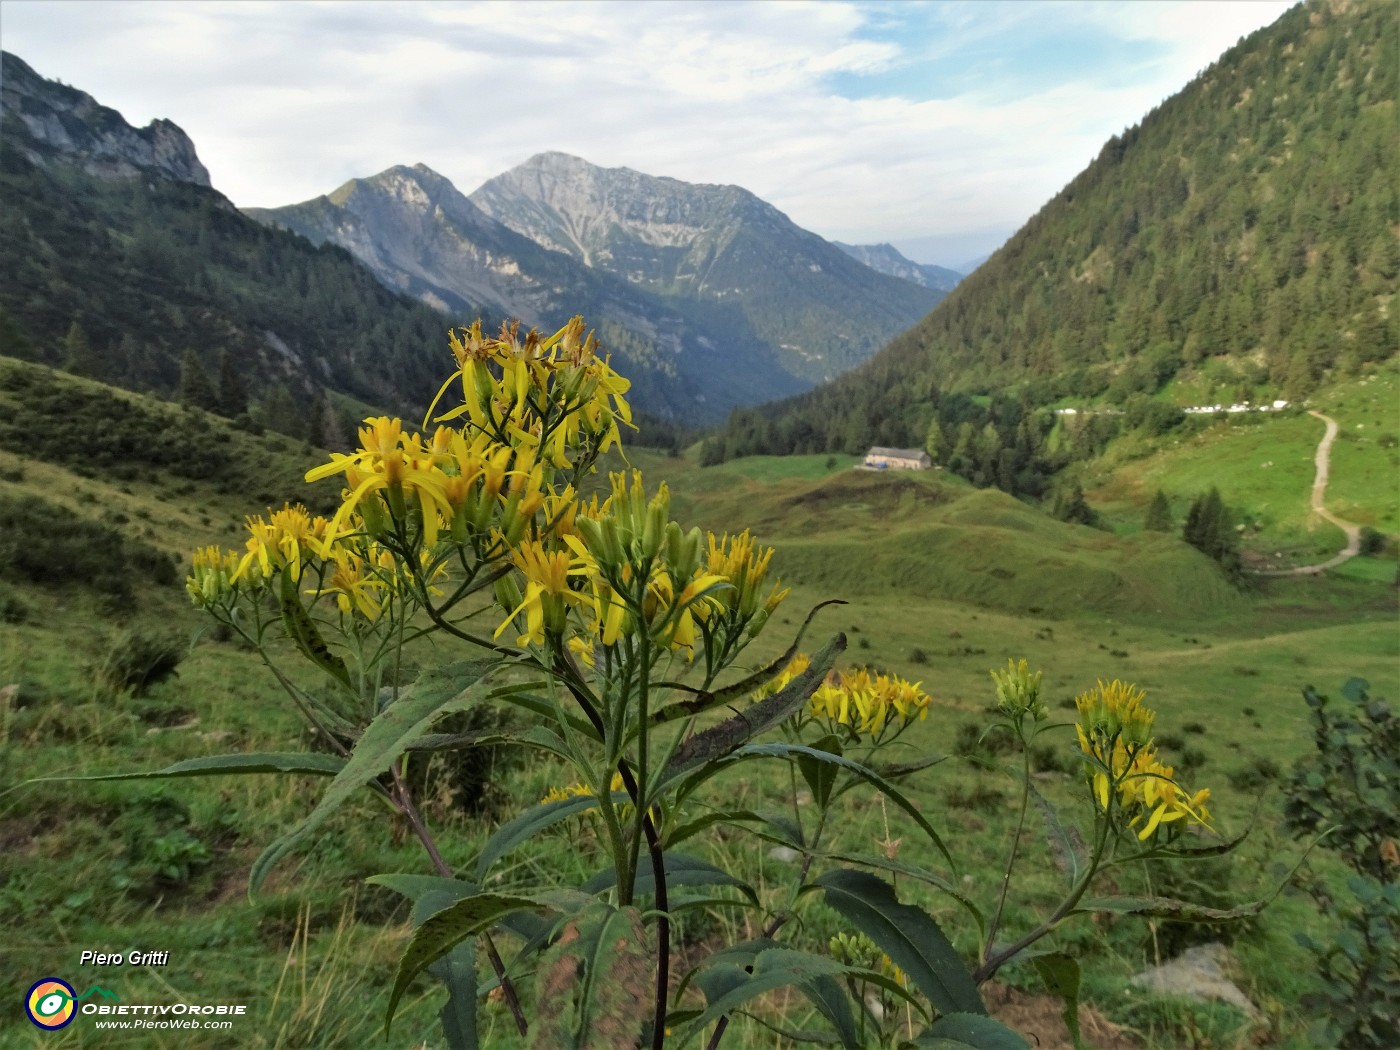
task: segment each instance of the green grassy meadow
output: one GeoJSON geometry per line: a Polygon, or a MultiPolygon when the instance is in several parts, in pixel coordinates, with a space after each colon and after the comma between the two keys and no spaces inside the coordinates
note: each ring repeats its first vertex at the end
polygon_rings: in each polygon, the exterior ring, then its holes
{"type": "MultiPolygon", "coordinates": [[[[436,1047],[439,995],[427,981],[415,982],[386,1042],[381,1022],[393,968],[408,935],[406,909],[364,879],[380,871],[428,872],[424,857],[368,796],[346,807],[312,846],[287,859],[254,901],[245,895],[249,869],[262,847],[313,806],[318,786],[307,778],[237,777],[130,783],[27,782],[35,778],[157,768],[185,758],[239,750],[304,750],[310,739],[256,654],[206,628],[182,594],[185,558],[197,544],[237,544],[243,515],[299,495],[299,475],[325,453],[64,377],[0,361],[0,418],[17,418],[38,383],[75,401],[102,396],[119,402],[116,418],[148,418],[151,434],[220,452],[219,466],[202,477],[177,455],[105,454],[123,435],[54,418],[54,440],[31,429],[0,432],[0,504],[42,506],[53,528],[0,538],[0,573],[9,542],[41,547],[82,521],[100,523],[127,543],[129,588],[94,589],[87,555],[54,546],[64,571],[39,579],[0,575],[0,690],[0,793],[0,994],[12,1002],[49,973],[137,998],[158,993],[249,1003],[249,1018],[229,1033],[206,1033],[198,1046],[287,1048],[436,1047]],[[178,673],[140,695],[103,680],[103,668],[138,635],[163,638],[181,654],[178,673]],[[170,951],[165,968],[79,968],[82,949],[170,951]],[[174,583],[154,583],[158,568],[136,543],[180,563],[174,583]]],[[[907,753],[952,755],[906,782],[907,793],[955,848],[965,892],[990,907],[1016,815],[1011,780],[984,756],[955,754],[962,727],[982,724],[994,699],[988,670],[1022,657],[1043,671],[1053,713],[1069,722],[1074,696],[1101,678],[1129,679],[1147,690],[1164,756],[1208,787],[1222,833],[1255,829],[1241,852],[1155,887],[1232,903],[1270,894],[1303,848],[1280,833],[1277,783],[1312,746],[1301,688],[1333,692],[1353,674],[1370,679],[1375,694],[1400,698],[1400,651],[1393,558],[1358,559],[1322,578],[1272,578],[1241,595],[1202,556],[1172,537],[1065,526],[999,492],[974,490],[956,479],[853,471],[853,457],[759,457],[701,469],[693,456],[633,451],[628,461],[671,486],[675,517],[710,528],[753,528],[794,590],[745,660],[752,665],[781,650],[813,604],[834,597],[846,603],[820,612],[808,642],[845,632],[848,659],[921,680],[934,709],[906,735],[907,753]]],[[[1307,897],[1285,894],[1257,920],[1229,932],[1244,989],[1262,1009],[1262,1020],[1130,994],[1126,977],[1193,934],[1130,921],[1066,924],[1052,940],[1082,957],[1088,1003],[1147,1047],[1309,1046],[1297,1001],[1308,986],[1308,959],[1291,934],[1321,927],[1307,897]]],[[[1287,415],[1255,426],[1221,425],[1146,458],[1107,467],[1090,500],[1125,524],[1159,486],[1172,493],[1179,520],[1189,496],[1212,482],[1251,516],[1247,545],[1296,557],[1341,546],[1335,529],[1308,531],[1307,497],[1320,421],[1287,415]]],[[[1393,371],[1323,404],[1358,436],[1339,443],[1333,470],[1339,513],[1394,534],[1394,387],[1393,371]]],[[[491,829],[558,783],[555,769],[533,760],[502,767],[480,813],[465,812],[439,770],[428,770],[426,810],[451,865],[465,868],[491,829]]],[[[838,845],[866,852],[894,837],[911,863],[936,863],[912,822],[855,791],[844,798],[838,845]]],[[[12,1009],[0,1013],[0,1047],[188,1047],[183,1032],[114,1037],[81,1024],[43,1034],[12,1009]]],[[[1059,877],[1033,825],[1007,912],[1007,930],[1026,928],[1053,903],[1059,877]]],[[[771,902],[786,893],[795,871],[759,841],[716,836],[715,858],[739,866],[771,902]]],[[[1071,730],[1039,761],[1041,790],[1072,813],[1087,814],[1071,730]]],[[[597,856],[591,830],[580,824],[567,839],[529,843],[506,872],[563,863],[584,877],[597,856]]],[[[723,784],[724,801],[761,809],[792,805],[792,784],[777,765],[723,784]]],[[[682,928],[682,953],[753,934],[761,921],[715,910],[682,928]]],[[[948,900],[900,886],[941,918],[958,948],[971,950],[972,934],[948,900]]],[[[838,928],[833,914],[807,903],[792,935],[821,943],[838,928]]],[[[503,1007],[489,1002],[483,1016],[491,1047],[518,1045],[503,1007]]],[[[754,1022],[734,1029],[726,1046],[791,1046],[754,1022]]],[[[768,1018],[798,1028],[809,1020],[800,1002],[773,997],[768,1018]]],[[[454,658],[451,646],[427,645],[414,655],[421,667],[454,658]]],[[[1031,969],[1011,967],[1005,981],[1035,991],[1031,969]]],[[[1145,890],[1138,872],[1121,872],[1119,892],[1145,890]]]]}
{"type": "MultiPolygon", "coordinates": [[[[1211,423],[1203,430],[1123,462],[1113,452],[1091,467],[1085,487],[1091,501],[1119,529],[1139,528],[1156,489],[1166,492],[1179,527],[1194,496],[1214,485],[1245,527],[1244,544],[1266,565],[1287,566],[1325,560],[1345,545],[1343,532],[1310,511],[1315,452],[1326,424],[1297,407],[1283,413],[1240,414],[1211,423]]],[[[1336,515],[1393,537],[1400,532],[1400,370],[1392,361],[1366,376],[1341,382],[1313,398],[1307,406],[1337,420],[1340,430],[1332,448],[1327,507],[1336,515]]]]}

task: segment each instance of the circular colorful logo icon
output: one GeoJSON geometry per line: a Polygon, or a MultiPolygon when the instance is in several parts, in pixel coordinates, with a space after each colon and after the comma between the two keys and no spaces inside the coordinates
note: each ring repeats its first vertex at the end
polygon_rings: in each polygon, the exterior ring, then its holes
{"type": "Polygon", "coordinates": [[[73,987],[61,979],[49,977],[36,982],[27,993],[25,1005],[27,1016],[36,1026],[48,1030],[61,1029],[71,1022],[76,1012],[76,993],[73,987]]]}

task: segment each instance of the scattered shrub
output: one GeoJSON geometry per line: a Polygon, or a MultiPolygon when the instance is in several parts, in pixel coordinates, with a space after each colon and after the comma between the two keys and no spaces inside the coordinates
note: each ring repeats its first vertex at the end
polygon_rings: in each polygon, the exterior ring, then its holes
{"type": "Polygon", "coordinates": [[[1256,756],[1244,769],[1226,773],[1227,779],[1234,788],[1241,791],[1256,792],[1282,777],[1282,770],[1275,760],[1267,756],[1256,756]]]}
{"type": "Polygon", "coordinates": [[[5,591],[0,591],[0,623],[17,624],[25,622],[30,614],[29,606],[16,596],[5,591]]]}
{"type": "Polygon", "coordinates": [[[124,633],[115,640],[96,673],[98,683],[115,693],[129,690],[133,696],[144,696],[152,686],[176,674],[176,670],[186,654],[187,646],[184,640],[163,632],[142,628],[135,628],[124,633]]]}
{"type": "Polygon", "coordinates": [[[1336,932],[1320,942],[1300,933],[1297,941],[1314,955],[1322,990],[1304,997],[1322,1042],[1347,1050],[1400,1045],[1400,883],[1400,859],[1395,846],[1400,836],[1400,724],[1385,700],[1369,696],[1369,684],[1354,678],[1344,685],[1341,698],[1335,702],[1308,687],[1303,693],[1311,712],[1317,753],[1295,765],[1285,792],[1285,821],[1294,834],[1312,836],[1327,828],[1335,829],[1322,843],[1357,872],[1347,885],[1349,898],[1340,902],[1320,879],[1311,886],[1312,894],[1323,913],[1336,923],[1336,932]]]}
{"type": "Polygon", "coordinates": [[[165,587],[174,583],[178,575],[169,557],[146,542],[125,537],[105,523],[81,517],[66,508],[37,497],[0,497],[0,577],[46,585],[76,584],[98,592],[120,604],[132,602],[133,586],[142,578],[165,587]]]}

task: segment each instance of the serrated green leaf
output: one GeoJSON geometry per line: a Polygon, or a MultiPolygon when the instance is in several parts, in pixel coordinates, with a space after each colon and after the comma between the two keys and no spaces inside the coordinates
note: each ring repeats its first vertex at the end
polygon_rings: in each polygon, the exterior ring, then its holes
{"type": "Polygon", "coordinates": [[[824,890],[825,902],[878,945],[942,1014],[968,1013],[985,1014],[986,1010],[968,969],[936,922],[919,908],[899,902],[890,885],[871,873],[847,869],[838,869],[819,876],[812,884],[824,890]]]}
{"type": "Polygon", "coordinates": [[[345,766],[348,759],[335,755],[297,752],[289,753],[264,752],[221,755],[185,760],[159,770],[98,775],[42,777],[28,782],[33,783],[56,781],[111,781],[196,776],[231,775],[262,773],[285,773],[336,776],[345,766]]]}
{"type": "MultiPolygon", "coordinates": [[[[847,604],[843,600],[832,599],[819,603],[811,609],[798,630],[791,645],[774,660],[740,681],[714,691],[699,691],[690,699],[676,702],[655,712],[650,719],[653,726],[681,718],[694,716],[727,703],[742,700],[777,676],[799,652],[802,638],[818,612],[827,606],[847,604]]],[[[685,689],[682,683],[671,683],[678,688],[685,689]]]]}
{"type": "MultiPolygon", "coordinates": [[[[753,887],[743,880],[720,868],[697,857],[673,852],[667,852],[662,855],[667,887],[694,886],[727,886],[739,889],[756,907],[759,902],[753,887]]],[[[583,892],[595,895],[610,889],[616,884],[617,876],[615,868],[609,867],[587,881],[581,888],[583,892]]],[[[650,864],[639,867],[635,875],[634,893],[639,896],[652,896],[655,892],[655,876],[650,864]]]]}
{"type": "Polygon", "coordinates": [[[774,742],[774,743],[747,745],[711,764],[688,780],[681,794],[687,793],[731,763],[757,757],[781,758],[791,760],[804,755],[838,766],[851,772],[883,794],[912,817],[953,867],[953,860],[941,837],[923,815],[896,787],[867,767],[844,757],[815,750],[807,746],[774,742]]]}
{"type": "Polygon", "coordinates": [[[250,874],[249,895],[253,895],[276,863],[317,828],[355,792],[388,770],[410,744],[425,736],[439,717],[463,708],[477,700],[487,672],[495,665],[490,662],[460,662],[424,674],[369,724],[343,767],[329,785],[314,809],[301,823],[267,847],[255,863],[250,874]]]}
{"type": "Polygon", "coordinates": [[[690,1024],[681,1040],[681,1044],[705,1028],[710,1023],[736,1010],[755,997],[784,986],[800,986],[820,977],[837,977],[858,971],[833,960],[788,948],[769,948],[755,954],[752,965],[752,971],[742,983],[734,983],[732,972],[727,972],[722,981],[713,983],[714,990],[719,993],[716,999],[708,999],[705,1011],[690,1024]]]}
{"type": "Polygon", "coordinates": [[[459,879],[437,876],[391,873],[372,876],[365,880],[370,884],[382,886],[407,898],[413,905],[413,922],[415,926],[420,925],[423,920],[459,900],[480,892],[480,886],[459,879]]]}
{"type": "Polygon", "coordinates": [[[662,782],[672,782],[688,771],[725,757],[755,737],[776,727],[801,708],[826,676],[839,653],[845,649],[845,636],[839,634],[812,657],[809,667],[779,692],[749,706],[731,718],[692,735],[678,747],[662,775],[662,782]]]}
{"type": "MultiPolygon", "coordinates": [[[[825,810],[830,802],[832,790],[836,780],[837,767],[830,763],[818,760],[810,756],[802,755],[797,758],[798,768],[810,790],[814,801],[820,809],[825,810]]],[[[812,744],[813,749],[839,757],[843,755],[840,740],[834,735],[828,735],[812,744]]]]}
{"type": "Polygon", "coordinates": [[[1027,784],[1030,794],[1043,816],[1046,836],[1055,865],[1065,875],[1069,888],[1077,886],[1087,865],[1088,859],[1082,839],[1064,825],[1055,806],[1040,793],[1033,784],[1027,784]]]}
{"type": "Polygon", "coordinates": [[[439,1019],[449,1050],[477,1050],[479,1045],[477,1027],[477,989],[475,967],[475,938],[468,938],[427,967],[427,972],[439,980],[447,990],[448,998],[439,1012],[439,1019]]]}
{"type": "Polygon", "coordinates": [[[678,826],[669,832],[664,844],[668,849],[675,846],[718,823],[735,824],[754,822],[763,822],[765,818],[756,813],[746,810],[714,811],[678,826]]]}
{"type": "Polygon", "coordinates": [[[1228,909],[1216,909],[1171,898],[1123,895],[1095,898],[1082,901],[1070,914],[1089,914],[1102,911],[1125,914],[1134,914],[1171,919],[1184,922],[1224,922],[1251,917],[1260,913],[1268,902],[1260,900],[1228,909]]]}
{"type": "Polygon", "coordinates": [[[985,918],[981,910],[973,900],[964,893],[956,883],[926,868],[896,860],[891,860],[876,854],[833,852],[818,851],[815,855],[822,859],[874,868],[898,875],[904,875],[932,886],[947,894],[963,907],[975,921],[980,931],[985,932],[985,918]]]}

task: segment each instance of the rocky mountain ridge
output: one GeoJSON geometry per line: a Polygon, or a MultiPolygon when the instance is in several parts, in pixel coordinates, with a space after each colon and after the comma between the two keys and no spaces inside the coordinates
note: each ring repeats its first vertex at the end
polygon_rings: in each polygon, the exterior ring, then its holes
{"type": "Polygon", "coordinates": [[[443,309],[460,311],[481,308],[543,328],[556,327],[578,312],[599,329],[600,338],[635,385],[640,405],[659,417],[693,423],[719,420],[735,405],[752,403],[769,390],[799,391],[808,385],[779,365],[752,334],[662,298],[603,271],[588,268],[569,255],[541,245],[485,214],[448,180],[424,164],[394,167],[371,177],[351,180],[331,193],[299,205],[246,211],[253,219],[297,232],[317,245],[329,243],[344,248],[370,268],[387,285],[443,309]]]}
{"type": "Polygon", "coordinates": [[[955,270],[931,264],[920,264],[909,259],[888,243],[869,245],[851,245],[833,240],[834,245],[854,258],[878,272],[903,279],[924,287],[934,288],[946,293],[952,290],[963,278],[964,274],[955,270]]]}
{"type": "Polygon", "coordinates": [[[210,175],[198,158],[193,142],[183,130],[168,120],[158,118],[140,130],[129,125],[118,111],[102,105],[81,90],[43,79],[26,62],[7,51],[0,54],[0,111],[21,121],[29,134],[21,147],[32,162],[43,166],[58,158],[98,177],[128,177],[145,172],[209,188],[210,175]]]}
{"type": "Polygon", "coordinates": [[[943,296],[942,290],[918,287],[870,269],[820,237],[797,226],[777,208],[739,186],[688,183],[622,168],[603,168],[565,153],[545,152],[492,179],[469,196],[482,211],[535,242],[567,254],[590,269],[601,270],[670,299],[727,308],[765,342],[786,369],[810,383],[821,382],[865,360],[894,336],[928,312],[943,296]]]}

